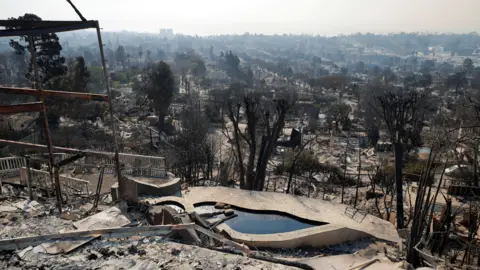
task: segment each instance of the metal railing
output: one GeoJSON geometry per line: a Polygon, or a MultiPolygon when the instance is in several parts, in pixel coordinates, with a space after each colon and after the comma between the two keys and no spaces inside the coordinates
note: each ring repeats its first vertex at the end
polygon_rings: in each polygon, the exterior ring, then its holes
{"type": "MultiPolygon", "coordinates": [[[[124,153],[119,153],[119,158],[120,162],[124,167],[123,171],[127,175],[132,176],[152,178],[166,178],[167,176],[166,168],[165,163],[165,159],[162,157],[139,155],[124,153]]],[[[105,168],[105,173],[110,174],[115,173],[114,161],[113,159],[98,157],[85,157],[78,160],[73,164],[74,166],[95,165],[99,166],[106,165],[111,165],[105,168]]],[[[71,154],[65,154],[60,158],[63,159],[68,158],[71,154]]]]}
{"type": "Polygon", "coordinates": [[[8,157],[4,158],[0,158],[0,172],[4,173],[8,173],[6,174],[11,177],[20,175],[19,174],[19,172],[20,168],[26,166],[26,162],[25,158],[21,157],[8,157]]]}
{"type": "Polygon", "coordinates": [[[137,177],[154,178],[164,179],[168,177],[167,173],[166,173],[165,169],[157,169],[148,167],[146,168],[127,168],[123,170],[122,171],[123,174],[127,176],[137,177]]]}
{"type": "MultiPolygon", "coordinates": [[[[60,185],[62,194],[71,195],[89,195],[89,188],[88,190],[89,181],[84,180],[64,175],[59,175],[60,185]]],[[[40,188],[48,190],[55,190],[54,183],[50,182],[49,172],[34,169],[30,169],[31,179],[31,185],[37,188],[40,188]]],[[[27,186],[28,182],[27,170],[24,166],[19,169],[20,175],[20,184],[27,186]]]]}
{"type": "MultiPolygon", "coordinates": [[[[166,178],[168,177],[165,164],[165,160],[163,157],[147,156],[123,153],[119,153],[119,158],[122,165],[124,165],[124,171],[126,175],[137,177],[156,178],[166,178]]],[[[9,157],[5,158],[0,158],[0,172],[5,173],[10,177],[19,176],[21,167],[26,167],[26,159],[22,157],[9,157]]],[[[114,160],[110,158],[96,157],[84,157],[67,166],[80,167],[91,165],[90,167],[95,166],[110,165],[105,168],[105,173],[115,173],[114,160]]],[[[74,154],[62,153],[55,153],[54,156],[56,163],[72,156],[74,154]]]]}

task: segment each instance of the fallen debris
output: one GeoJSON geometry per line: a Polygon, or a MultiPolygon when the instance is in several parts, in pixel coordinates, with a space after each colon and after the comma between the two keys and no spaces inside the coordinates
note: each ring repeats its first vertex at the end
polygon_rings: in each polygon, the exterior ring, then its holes
{"type": "Polygon", "coordinates": [[[26,201],[21,201],[15,204],[15,208],[16,207],[26,213],[32,215],[37,214],[41,211],[43,210],[43,206],[39,203],[36,201],[24,200],[26,201]]]}
{"type": "Polygon", "coordinates": [[[211,230],[215,228],[222,223],[230,219],[234,218],[238,216],[237,214],[232,214],[227,216],[227,215],[223,218],[219,220],[212,224],[209,228],[211,230]]]}
{"type": "MultiPolygon", "coordinates": [[[[250,252],[248,255],[249,258],[255,259],[263,261],[270,262],[287,266],[291,266],[302,269],[309,270],[315,270],[315,268],[305,263],[297,261],[289,260],[267,256],[265,256],[257,252],[250,252]]],[[[232,250],[228,250],[216,248],[215,250],[241,255],[242,253],[232,250]]]]}
{"type": "Polygon", "coordinates": [[[111,208],[86,218],[73,223],[73,224],[77,229],[81,230],[96,229],[110,227],[118,227],[127,225],[132,222],[124,215],[123,215],[119,208],[115,207],[111,207],[111,208]]]}
{"type": "Polygon", "coordinates": [[[198,215],[202,218],[208,218],[223,214],[224,214],[224,211],[214,211],[216,212],[201,213],[198,215]]]}
{"type": "Polygon", "coordinates": [[[147,215],[147,219],[150,224],[155,225],[177,224],[174,217],[175,217],[176,213],[173,209],[167,206],[164,206],[161,205],[157,206],[151,206],[148,210],[147,215]]]}
{"type": "Polygon", "coordinates": [[[230,246],[248,255],[252,252],[250,250],[247,245],[237,243],[222,236],[212,232],[208,230],[197,225],[195,225],[195,230],[204,234],[216,240],[221,242],[226,245],[230,246]]]}
{"type": "Polygon", "coordinates": [[[234,211],[231,209],[226,209],[224,212],[225,216],[230,216],[234,214],[234,211]]]}
{"type": "Polygon", "coordinates": [[[375,259],[371,259],[365,262],[359,264],[355,266],[349,268],[348,270],[362,269],[367,267],[376,262],[380,260],[377,258],[373,258],[375,259]]]}
{"type": "MultiPolygon", "coordinates": [[[[179,236],[184,240],[191,243],[202,244],[202,241],[195,230],[193,229],[186,229],[188,230],[184,230],[178,231],[179,236]]],[[[177,220],[176,224],[186,224],[193,223],[189,215],[185,214],[181,214],[175,217],[176,222],[177,220]]]]}
{"type": "Polygon", "coordinates": [[[218,209],[224,209],[225,208],[225,204],[221,202],[217,202],[215,205],[215,208],[218,209]]]}
{"type": "MultiPolygon", "coordinates": [[[[114,228],[124,226],[130,224],[131,222],[127,217],[122,214],[119,208],[115,207],[111,207],[111,208],[86,218],[73,223],[73,226],[79,231],[87,231],[95,229],[114,228]]],[[[91,233],[93,234],[85,239],[81,239],[70,241],[62,241],[51,243],[43,243],[41,244],[47,254],[55,254],[66,253],[70,252],[83,245],[101,236],[102,233],[91,233]]]]}
{"type": "Polygon", "coordinates": [[[145,233],[149,235],[164,235],[174,230],[183,230],[191,228],[197,229],[194,224],[181,224],[179,225],[163,225],[153,226],[131,227],[122,227],[99,229],[88,230],[68,232],[64,233],[47,235],[17,238],[0,240],[0,250],[16,250],[42,243],[44,244],[49,241],[57,241],[55,240],[68,241],[75,240],[88,242],[93,237],[103,236],[105,238],[125,237],[131,235],[145,233]],[[85,239],[79,239],[80,238],[87,238],[85,239]]]}

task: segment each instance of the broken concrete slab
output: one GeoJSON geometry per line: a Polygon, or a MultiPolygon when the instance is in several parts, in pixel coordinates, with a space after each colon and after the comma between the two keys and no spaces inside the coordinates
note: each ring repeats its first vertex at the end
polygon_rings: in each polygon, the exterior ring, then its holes
{"type": "Polygon", "coordinates": [[[28,252],[34,249],[32,248],[34,247],[30,246],[26,248],[17,253],[17,254],[19,257],[19,258],[23,259],[27,253],[28,252]]]}
{"type": "Polygon", "coordinates": [[[0,213],[9,213],[20,212],[20,209],[17,207],[10,206],[0,205],[0,213]]]}
{"type": "Polygon", "coordinates": [[[111,208],[86,218],[73,223],[73,226],[79,230],[99,229],[104,228],[125,226],[131,222],[126,216],[122,214],[121,210],[117,207],[111,207],[111,208]]]}
{"type": "Polygon", "coordinates": [[[27,213],[32,214],[42,210],[43,208],[43,206],[41,204],[36,201],[24,200],[26,201],[21,201],[15,204],[15,207],[27,213]]]}
{"type": "MultiPolygon", "coordinates": [[[[86,218],[73,223],[73,225],[78,231],[117,227],[121,227],[129,224],[132,222],[124,215],[123,215],[118,207],[111,207],[111,208],[86,218]]],[[[68,253],[89,242],[96,238],[100,237],[102,235],[98,234],[85,239],[73,241],[59,241],[52,243],[47,243],[41,244],[45,253],[53,255],[53,254],[68,253]]]]}

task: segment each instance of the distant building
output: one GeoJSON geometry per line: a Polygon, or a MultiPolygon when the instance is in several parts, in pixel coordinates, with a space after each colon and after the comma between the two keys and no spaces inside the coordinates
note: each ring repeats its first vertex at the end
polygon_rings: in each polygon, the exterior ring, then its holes
{"type": "Polygon", "coordinates": [[[431,53],[436,54],[443,54],[445,51],[443,46],[437,45],[438,46],[433,46],[428,48],[431,53]]]}
{"type": "Polygon", "coordinates": [[[162,38],[163,37],[169,38],[174,36],[174,34],[173,29],[160,29],[159,34],[162,38]]]}

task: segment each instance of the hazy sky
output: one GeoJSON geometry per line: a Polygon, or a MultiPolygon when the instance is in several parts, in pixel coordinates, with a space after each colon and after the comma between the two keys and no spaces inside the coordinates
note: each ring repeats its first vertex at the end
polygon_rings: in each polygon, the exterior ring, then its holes
{"type": "MultiPolygon", "coordinates": [[[[328,35],[335,35],[340,33],[367,32],[383,33],[404,31],[409,32],[423,31],[436,32],[465,32],[480,31],[480,0],[72,0],[87,19],[99,20],[104,30],[127,30],[147,32],[156,32],[161,28],[172,28],[176,32],[199,35],[237,33],[302,33],[328,35]]],[[[46,20],[77,20],[77,16],[65,0],[0,0],[0,18],[4,18],[22,15],[26,13],[34,13],[46,20]]]]}

